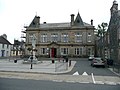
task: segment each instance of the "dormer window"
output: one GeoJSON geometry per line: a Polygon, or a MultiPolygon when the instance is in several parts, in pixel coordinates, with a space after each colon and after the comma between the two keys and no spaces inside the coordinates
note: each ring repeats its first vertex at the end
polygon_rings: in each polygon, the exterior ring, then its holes
{"type": "Polygon", "coordinates": [[[78,11],[78,14],[75,20],[74,25],[79,26],[83,26],[84,25],[81,17],[78,11]]]}
{"type": "Polygon", "coordinates": [[[77,19],[77,23],[80,23],[79,19],[78,21],[77,19]]]}

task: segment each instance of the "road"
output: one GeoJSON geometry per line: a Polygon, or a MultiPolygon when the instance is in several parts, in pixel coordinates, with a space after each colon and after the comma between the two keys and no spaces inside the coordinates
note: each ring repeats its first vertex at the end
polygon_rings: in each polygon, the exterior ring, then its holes
{"type": "Polygon", "coordinates": [[[107,68],[97,67],[91,67],[90,65],[90,61],[89,61],[86,59],[79,59],[81,60],[77,59],[76,61],[77,61],[74,67],[71,72],[67,73],[68,75],[72,75],[76,72],[78,72],[79,75],[81,75],[85,72],[89,75],[93,74],[92,73],[96,76],[117,76],[107,68]]]}
{"type": "Polygon", "coordinates": [[[58,74],[56,75],[52,74],[48,74],[30,73],[26,73],[8,72],[0,72],[0,90],[35,90],[75,90],[88,90],[89,87],[89,90],[119,90],[120,88],[120,78],[115,74],[106,68],[101,68],[91,67],[90,65],[90,61],[89,61],[86,59],[80,59],[80,61],[78,57],[78,60],[75,59],[77,62],[72,71],[68,73],[64,74],[58,74]],[[77,72],[77,74],[76,75],[72,75],[75,74],[75,73],[77,72]],[[84,72],[84,76],[83,74],[84,72]]]}
{"type": "Polygon", "coordinates": [[[105,85],[93,84],[87,83],[89,84],[85,83],[87,84],[72,82],[57,82],[53,81],[41,80],[35,80],[19,79],[12,79],[4,78],[0,78],[0,90],[89,90],[87,89],[92,90],[118,90],[120,89],[120,85],[105,85]]]}

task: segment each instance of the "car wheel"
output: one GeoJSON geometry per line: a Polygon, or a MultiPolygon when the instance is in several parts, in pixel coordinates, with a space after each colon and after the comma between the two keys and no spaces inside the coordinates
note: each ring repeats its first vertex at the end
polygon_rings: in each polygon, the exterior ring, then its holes
{"type": "Polygon", "coordinates": [[[91,65],[92,67],[92,64],[91,65]]]}
{"type": "Polygon", "coordinates": [[[91,64],[92,67],[95,67],[93,66],[95,65],[91,64]]]}
{"type": "Polygon", "coordinates": [[[102,67],[105,68],[105,66],[102,67]]]}

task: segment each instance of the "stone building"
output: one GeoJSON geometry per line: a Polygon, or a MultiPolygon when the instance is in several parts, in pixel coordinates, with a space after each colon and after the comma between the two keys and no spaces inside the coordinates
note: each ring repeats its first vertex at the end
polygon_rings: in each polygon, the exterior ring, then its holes
{"type": "Polygon", "coordinates": [[[25,54],[25,42],[24,41],[14,40],[14,44],[12,45],[11,52],[11,56],[16,56],[14,57],[18,56],[16,57],[21,56],[25,54]]]}
{"type": "Polygon", "coordinates": [[[116,71],[120,73],[120,10],[118,10],[118,4],[116,0],[114,0],[113,3],[113,4],[110,10],[111,11],[111,15],[109,24],[107,32],[105,35],[106,36],[104,36],[98,40],[97,45],[97,47],[100,47],[98,48],[99,56],[100,56],[104,58],[106,58],[112,60],[113,60],[114,68],[114,70],[118,70],[116,71]]]}
{"type": "Polygon", "coordinates": [[[0,57],[9,57],[11,52],[11,48],[12,44],[7,40],[7,36],[8,35],[4,34],[0,36],[0,57]]]}
{"type": "Polygon", "coordinates": [[[83,22],[83,21],[79,13],[79,11],[75,19],[74,18],[75,15],[73,14],[71,14],[71,22],[63,23],[49,23],[43,22],[45,23],[40,23],[40,18],[39,16],[35,16],[33,20],[30,25],[25,27],[27,29],[23,32],[26,34],[26,54],[29,55],[32,53],[28,50],[28,48],[32,48],[32,42],[31,37],[33,36],[37,37],[35,39],[35,45],[37,50],[36,55],[48,57],[58,57],[62,56],[77,57],[83,57],[91,55],[89,54],[94,54],[95,43],[94,38],[94,29],[95,29],[93,25],[93,20],[91,20],[91,24],[90,24],[83,22]]]}
{"type": "Polygon", "coordinates": [[[109,36],[108,41],[109,45],[108,46],[110,55],[110,59],[114,60],[114,64],[116,68],[117,67],[120,71],[120,10],[118,10],[118,4],[116,0],[114,0],[113,4],[110,10],[111,10],[111,16],[109,24],[108,33],[108,38],[109,36]]]}

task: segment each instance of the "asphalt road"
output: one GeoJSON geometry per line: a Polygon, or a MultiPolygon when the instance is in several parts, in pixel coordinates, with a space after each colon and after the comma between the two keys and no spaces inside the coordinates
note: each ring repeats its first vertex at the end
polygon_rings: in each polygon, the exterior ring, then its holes
{"type": "Polygon", "coordinates": [[[120,85],[106,85],[90,84],[91,83],[87,84],[86,82],[86,84],[69,82],[59,82],[51,81],[35,80],[30,80],[24,79],[26,80],[22,79],[12,79],[4,78],[0,78],[0,90],[120,90],[120,85]]]}
{"type": "Polygon", "coordinates": [[[70,72],[66,74],[72,75],[76,72],[78,72],[79,75],[81,75],[85,72],[89,75],[91,75],[92,72],[95,76],[117,76],[107,68],[99,67],[93,67],[90,65],[90,61],[86,60],[88,59],[81,60],[83,59],[79,60],[75,60],[77,61],[74,67],[71,72],[70,72]]]}

